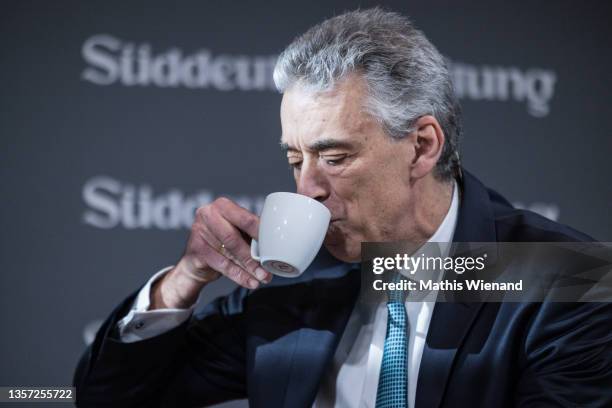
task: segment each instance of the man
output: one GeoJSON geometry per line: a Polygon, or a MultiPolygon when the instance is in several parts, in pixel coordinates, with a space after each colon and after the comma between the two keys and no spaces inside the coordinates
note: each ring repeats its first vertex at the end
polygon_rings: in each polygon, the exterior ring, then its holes
{"type": "Polygon", "coordinates": [[[250,257],[248,238],[257,238],[259,218],[225,198],[198,209],[185,251],[177,266],[163,270],[114,310],[81,360],[75,376],[78,406],[200,406],[238,398],[248,398],[251,407],[317,407],[586,406],[611,406],[610,305],[555,303],[392,303],[369,307],[359,302],[359,274],[353,267],[361,260],[361,241],[451,242],[548,241],[589,241],[586,235],[516,208],[459,167],[460,114],[444,59],[430,42],[405,17],[378,9],[349,12],[319,24],[294,41],[279,57],[273,78],[284,97],[281,104],[282,144],[293,171],[298,193],[312,197],[328,207],[333,217],[320,255],[300,279],[274,278],[250,257]],[[208,305],[193,306],[201,289],[222,275],[241,285],[235,292],[208,305]]]}

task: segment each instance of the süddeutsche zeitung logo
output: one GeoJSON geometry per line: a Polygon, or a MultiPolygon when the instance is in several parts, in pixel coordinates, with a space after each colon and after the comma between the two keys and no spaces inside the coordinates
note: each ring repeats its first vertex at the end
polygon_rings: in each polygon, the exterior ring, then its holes
{"type": "MultiPolygon", "coordinates": [[[[159,51],[149,42],[137,43],[124,40],[109,34],[98,34],[84,40],[81,53],[86,65],[81,74],[83,80],[98,86],[120,85],[131,87],[146,87],[204,89],[223,91],[275,91],[272,75],[277,55],[244,55],[214,54],[205,47],[189,53],[178,46],[159,51]]],[[[475,101],[491,101],[524,103],[529,114],[535,117],[544,117],[550,113],[550,103],[553,97],[557,78],[555,72],[549,69],[537,68],[522,69],[515,66],[475,65],[448,59],[449,67],[458,98],[475,101]]]]}
{"type": "MultiPolygon", "coordinates": [[[[201,206],[211,203],[217,196],[210,191],[202,189],[192,193],[186,193],[177,189],[172,189],[165,192],[155,192],[152,186],[147,184],[138,185],[122,182],[109,176],[98,176],[89,180],[83,185],[82,198],[87,207],[82,216],[82,220],[85,224],[96,228],[105,229],[123,228],[128,230],[137,229],[151,229],[168,230],[190,228],[194,219],[195,211],[201,206]]],[[[256,214],[261,213],[265,196],[225,195],[239,205],[256,214]]]]}
{"type": "MultiPolygon", "coordinates": [[[[149,184],[145,183],[139,185],[123,181],[107,176],[96,176],[86,181],[83,186],[81,194],[85,207],[82,217],[82,222],[91,227],[102,229],[112,229],[121,228],[129,230],[142,229],[174,230],[179,229],[187,229],[191,227],[196,209],[211,202],[220,195],[206,189],[200,189],[194,192],[184,192],[177,188],[172,188],[166,191],[159,191],[149,184]]],[[[265,196],[221,194],[231,199],[241,206],[256,214],[261,214],[265,196]]],[[[536,202],[528,205],[521,203],[515,203],[516,207],[529,209],[553,220],[557,220],[560,212],[556,204],[536,202]]]]}
{"type": "Polygon", "coordinates": [[[82,46],[82,55],[87,65],[80,76],[85,80],[96,85],[106,86],[116,84],[128,86],[182,87],[196,89],[213,89],[221,91],[239,90],[244,91],[271,90],[275,89],[272,79],[272,73],[277,56],[213,55],[211,51],[203,48],[190,54],[176,47],[160,52],[154,50],[152,45],[148,43],[135,44],[105,33],[89,37],[82,46]]]}

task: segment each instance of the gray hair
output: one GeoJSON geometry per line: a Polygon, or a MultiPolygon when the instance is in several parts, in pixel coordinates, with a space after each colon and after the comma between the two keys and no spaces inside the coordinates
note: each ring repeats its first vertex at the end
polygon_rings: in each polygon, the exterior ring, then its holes
{"type": "Polygon", "coordinates": [[[444,181],[459,173],[459,154],[458,149],[461,127],[460,109],[444,58],[420,30],[416,29],[408,18],[397,13],[377,8],[347,12],[324,21],[297,38],[280,54],[274,70],[274,80],[278,91],[283,92],[296,83],[317,91],[331,90],[336,82],[353,72],[361,74],[367,83],[368,93],[365,109],[380,122],[388,135],[397,139],[404,137],[414,130],[414,123],[420,116],[431,115],[438,120],[445,135],[446,142],[436,167],[436,175],[444,181]]]}

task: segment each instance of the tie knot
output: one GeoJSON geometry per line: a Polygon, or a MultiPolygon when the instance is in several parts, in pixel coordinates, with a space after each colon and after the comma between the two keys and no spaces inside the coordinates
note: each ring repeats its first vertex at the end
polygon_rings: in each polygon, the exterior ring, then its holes
{"type": "Polygon", "coordinates": [[[388,293],[388,303],[403,303],[404,301],[404,294],[402,290],[389,290],[388,293]]]}

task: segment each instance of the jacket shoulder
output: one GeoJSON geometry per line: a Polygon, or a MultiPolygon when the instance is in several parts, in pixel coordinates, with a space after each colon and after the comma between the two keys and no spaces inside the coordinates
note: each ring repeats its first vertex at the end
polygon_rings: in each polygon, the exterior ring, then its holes
{"type": "Polygon", "coordinates": [[[518,209],[512,206],[507,200],[494,190],[488,189],[495,220],[498,242],[505,242],[586,242],[595,241],[594,238],[571,227],[561,223],[556,222],[531,211],[523,209],[518,209]]]}

